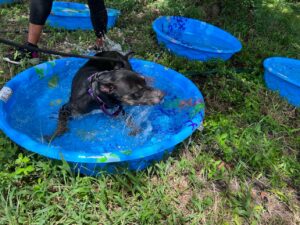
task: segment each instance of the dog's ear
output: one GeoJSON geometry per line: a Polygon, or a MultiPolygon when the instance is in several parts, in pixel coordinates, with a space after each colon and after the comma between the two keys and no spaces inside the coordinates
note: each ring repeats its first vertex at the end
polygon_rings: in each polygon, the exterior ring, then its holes
{"type": "Polygon", "coordinates": [[[132,57],[135,53],[136,52],[129,50],[131,51],[129,51],[124,55],[127,60],[131,58],[132,58],[132,57]]]}
{"type": "Polygon", "coordinates": [[[154,82],[154,78],[150,77],[144,77],[145,80],[148,85],[151,84],[155,83],[154,82]]]}
{"type": "Polygon", "coordinates": [[[114,65],[114,70],[116,70],[120,69],[124,67],[124,62],[122,63],[116,63],[115,67],[114,65]]]}
{"type": "Polygon", "coordinates": [[[100,91],[107,94],[112,94],[115,89],[115,86],[113,84],[109,83],[107,84],[100,84],[100,91]]]}

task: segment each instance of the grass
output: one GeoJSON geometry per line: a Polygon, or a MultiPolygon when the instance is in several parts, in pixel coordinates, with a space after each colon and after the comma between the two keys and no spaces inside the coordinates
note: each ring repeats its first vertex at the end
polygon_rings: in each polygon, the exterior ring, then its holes
{"type": "MultiPolygon", "coordinates": [[[[297,1],[277,0],[234,1],[230,0],[222,1],[220,15],[215,17],[211,10],[216,1],[176,0],[107,0],[106,5],[122,10],[122,14],[115,28],[108,33],[111,39],[119,42],[126,49],[133,49],[136,53],[136,57],[154,61],[174,69],[186,75],[198,86],[205,97],[206,111],[204,130],[195,133],[190,139],[179,146],[174,154],[165,161],[157,163],[145,170],[137,173],[129,172],[123,175],[104,175],[98,178],[85,177],[70,173],[67,163],[49,160],[23,150],[11,142],[2,132],[0,139],[0,224],[250,224],[300,224],[300,111],[290,105],[277,94],[266,89],[263,79],[262,61],[267,57],[277,55],[300,58],[300,6],[297,1]],[[151,23],[158,15],[178,14],[204,20],[228,30],[242,41],[243,51],[226,62],[192,62],[172,55],[156,44],[155,36],[151,28],[151,23]]],[[[40,46],[58,50],[79,52],[84,50],[93,43],[94,37],[93,32],[56,32],[50,29],[51,32],[43,34],[40,46]]],[[[0,8],[0,25],[3,30],[27,29],[28,16],[28,1],[24,3],[0,8]]],[[[15,75],[31,65],[14,66],[0,61],[0,80],[1,86],[15,75]]],[[[27,35],[5,32],[0,35],[21,43],[27,35]]],[[[0,55],[13,50],[1,44],[0,55]]],[[[44,56],[45,60],[53,57],[44,56]]]]}

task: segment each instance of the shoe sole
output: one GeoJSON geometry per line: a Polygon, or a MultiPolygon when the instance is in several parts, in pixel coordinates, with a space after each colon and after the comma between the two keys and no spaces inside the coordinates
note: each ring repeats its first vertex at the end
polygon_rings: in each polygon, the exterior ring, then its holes
{"type": "MultiPolygon", "coordinates": [[[[17,61],[11,60],[11,59],[7,57],[3,57],[2,60],[15,65],[21,65],[22,62],[21,61],[17,61]]],[[[35,65],[40,63],[40,60],[36,58],[32,58],[34,59],[29,59],[28,61],[33,64],[35,65]]]]}
{"type": "Polygon", "coordinates": [[[5,61],[12,64],[19,65],[22,63],[19,61],[14,61],[10,59],[7,57],[3,57],[3,61],[5,61]]]}

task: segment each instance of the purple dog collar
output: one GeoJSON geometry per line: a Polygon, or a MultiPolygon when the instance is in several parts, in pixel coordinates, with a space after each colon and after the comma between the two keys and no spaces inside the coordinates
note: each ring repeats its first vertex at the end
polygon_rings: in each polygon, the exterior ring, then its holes
{"type": "MultiPolygon", "coordinates": [[[[123,107],[120,105],[118,105],[118,109],[114,112],[113,113],[109,112],[109,111],[104,101],[98,96],[94,94],[93,89],[90,85],[90,88],[88,90],[89,95],[93,98],[97,100],[99,102],[100,108],[105,114],[110,116],[112,117],[116,117],[123,111],[123,107]]],[[[89,82],[92,83],[92,79],[97,75],[101,75],[103,73],[108,72],[106,71],[102,72],[97,72],[91,75],[88,79],[89,82]]]]}

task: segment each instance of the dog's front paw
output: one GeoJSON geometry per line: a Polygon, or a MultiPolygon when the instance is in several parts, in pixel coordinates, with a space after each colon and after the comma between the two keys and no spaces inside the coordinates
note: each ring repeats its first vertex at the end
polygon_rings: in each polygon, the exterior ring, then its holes
{"type": "Polygon", "coordinates": [[[52,141],[57,137],[61,136],[65,133],[69,131],[69,129],[67,128],[59,128],[61,129],[57,129],[53,135],[47,135],[43,136],[43,138],[46,142],[50,143],[52,141]]]}
{"type": "Polygon", "coordinates": [[[141,133],[141,129],[137,128],[135,128],[133,129],[129,132],[130,137],[131,136],[135,136],[140,133],[141,133]]]}
{"type": "Polygon", "coordinates": [[[48,143],[50,143],[52,141],[53,137],[54,136],[49,135],[45,135],[44,137],[43,135],[43,140],[48,143]]]}

